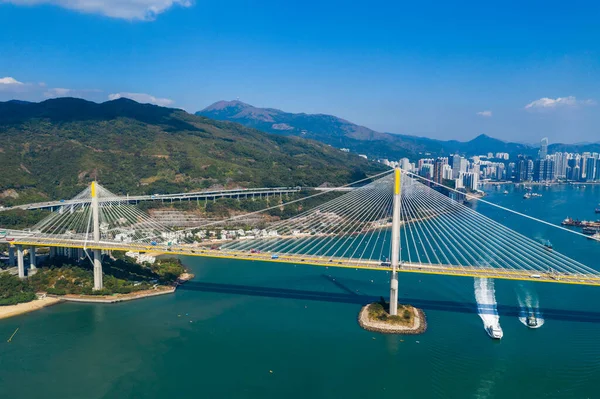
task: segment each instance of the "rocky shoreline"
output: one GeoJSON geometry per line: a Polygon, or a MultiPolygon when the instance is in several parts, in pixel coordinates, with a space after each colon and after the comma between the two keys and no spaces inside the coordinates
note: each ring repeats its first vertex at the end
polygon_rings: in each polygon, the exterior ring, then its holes
{"type": "Polygon", "coordinates": [[[427,328],[426,316],[423,310],[413,307],[415,321],[414,326],[410,327],[392,324],[390,323],[378,320],[371,320],[369,317],[369,307],[373,304],[368,304],[361,309],[358,316],[358,324],[364,329],[369,331],[387,334],[417,335],[425,332],[427,328]]]}

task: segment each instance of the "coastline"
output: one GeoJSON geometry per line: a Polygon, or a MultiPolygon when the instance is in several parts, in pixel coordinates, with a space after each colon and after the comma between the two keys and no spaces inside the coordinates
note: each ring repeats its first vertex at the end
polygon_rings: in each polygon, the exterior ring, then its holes
{"type": "Polygon", "coordinates": [[[363,307],[359,313],[358,320],[359,325],[365,330],[375,332],[387,334],[416,335],[424,333],[427,328],[426,318],[424,312],[420,309],[413,307],[415,324],[412,326],[395,325],[380,321],[370,319],[368,309],[373,304],[368,304],[363,307]]]}
{"type": "Polygon", "coordinates": [[[0,320],[28,313],[50,306],[65,302],[94,303],[102,303],[109,304],[129,301],[174,293],[178,286],[194,278],[194,274],[186,272],[181,274],[174,285],[170,286],[159,286],[153,289],[135,292],[128,294],[117,294],[104,296],[76,295],[69,294],[67,295],[48,295],[43,298],[27,302],[14,305],[0,306],[0,320]]]}
{"type": "Polygon", "coordinates": [[[14,305],[0,306],[0,320],[24,314],[35,311],[41,309],[45,307],[52,306],[62,302],[62,298],[50,297],[46,297],[41,299],[36,299],[32,301],[18,304],[14,305]]]}
{"type": "Polygon", "coordinates": [[[69,294],[62,296],[52,295],[51,298],[57,298],[63,301],[68,302],[93,303],[115,303],[128,301],[150,297],[174,293],[177,288],[174,286],[164,286],[160,288],[135,292],[128,294],[118,294],[103,296],[77,295],[69,294]]]}

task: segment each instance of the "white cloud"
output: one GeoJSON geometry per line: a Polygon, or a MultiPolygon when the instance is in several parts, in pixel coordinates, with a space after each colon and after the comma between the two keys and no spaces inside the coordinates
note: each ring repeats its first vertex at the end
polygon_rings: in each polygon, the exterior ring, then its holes
{"type": "Polygon", "coordinates": [[[174,101],[170,99],[164,98],[157,98],[151,95],[143,93],[132,93],[122,92],[120,93],[115,93],[108,96],[109,100],[115,100],[121,98],[128,98],[141,103],[149,103],[161,106],[168,106],[174,103],[174,101]]]}
{"type": "Polygon", "coordinates": [[[0,78],[0,92],[9,93],[22,93],[29,92],[36,89],[34,84],[21,82],[16,79],[8,76],[0,78]]]}
{"type": "Polygon", "coordinates": [[[492,117],[492,111],[488,110],[483,111],[477,112],[477,115],[485,117],[492,117]]]}
{"type": "Polygon", "coordinates": [[[72,91],[71,89],[63,88],[52,88],[47,91],[43,94],[47,97],[61,97],[68,96],[72,91]]]}
{"type": "Polygon", "coordinates": [[[106,15],[104,16],[129,20],[140,20],[151,21],[174,5],[178,5],[184,7],[190,7],[192,4],[192,0],[0,0],[2,2],[29,6],[41,4],[50,4],[85,13],[106,15]]]}
{"type": "Polygon", "coordinates": [[[525,106],[525,109],[531,110],[538,109],[554,109],[564,107],[573,107],[581,105],[594,105],[597,103],[595,101],[590,99],[584,100],[577,100],[575,96],[568,96],[566,97],[559,97],[555,99],[550,98],[546,97],[533,101],[525,106]]]}
{"type": "Polygon", "coordinates": [[[79,89],[57,88],[50,88],[43,93],[46,98],[67,97],[75,97],[82,98],[89,94],[94,93],[98,93],[102,90],[92,89],[85,89],[77,90],[79,89]]]}
{"type": "Polygon", "coordinates": [[[18,81],[12,77],[3,77],[5,78],[0,78],[0,85],[4,86],[15,85],[23,85],[23,83],[18,81]]]}

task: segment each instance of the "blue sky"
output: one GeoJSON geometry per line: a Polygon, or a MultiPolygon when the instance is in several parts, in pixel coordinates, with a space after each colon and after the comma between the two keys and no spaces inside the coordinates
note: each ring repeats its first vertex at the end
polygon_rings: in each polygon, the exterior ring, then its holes
{"type": "Polygon", "coordinates": [[[482,133],[511,141],[534,142],[547,135],[551,142],[600,141],[600,5],[596,2],[469,2],[425,1],[418,2],[376,1],[271,1],[105,0],[0,0],[0,101],[15,98],[38,101],[57,96],[75,96],[100,101],[123,96],[195,112],[216,101],[240,98],[243,102],[295,112],[333,114],[377,130],[446,139],[468,140],[482,133]]]}

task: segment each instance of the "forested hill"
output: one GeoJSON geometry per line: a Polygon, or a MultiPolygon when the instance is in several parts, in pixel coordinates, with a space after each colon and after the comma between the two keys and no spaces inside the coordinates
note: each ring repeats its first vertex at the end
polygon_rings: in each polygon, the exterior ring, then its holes
{"type": "Polygon", "coordinates": [[[4,205],[49,199],[69,198],[81,190],[95,178],[108,189],[121,194],[178,192],[212,187],[303,186],[318,186],[324,183],[343,184],[383,170],[381,166],[323,144],[299,138],[272,135],[231,122],[216,121],[179,110],[138,103],[127,99],[120,99],[99,104],[75,98],[60,98],[37,103],[12,101],[0,103],[0,204],[4,205]]]}

